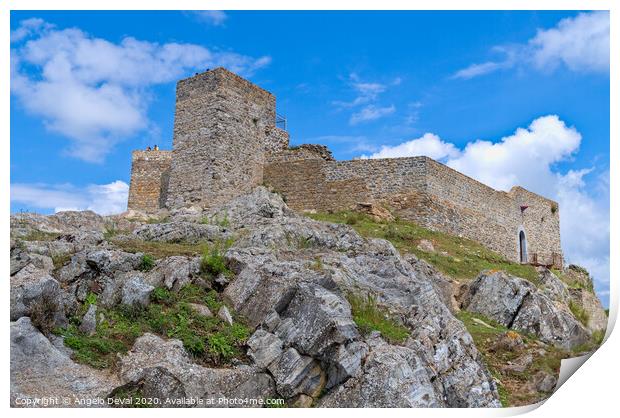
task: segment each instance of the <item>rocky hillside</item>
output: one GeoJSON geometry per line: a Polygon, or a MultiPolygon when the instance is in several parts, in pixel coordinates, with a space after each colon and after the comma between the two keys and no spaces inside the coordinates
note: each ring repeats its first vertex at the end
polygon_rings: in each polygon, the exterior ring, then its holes
{"type": "MultiPolygon", "coordinates": [[[[407,248],[420,248],[430,261],[442,240],[425,237],[426,243],[396,233],[391,240],[376,238],[356,226],[315,220],[291,212],[278,195],[261,188],[212,211],[186,209],[151,218],[135,213],[103,218],[91,212],[64,212],[49,216],[22,214],[11,216],[11,401],[13,406],[156,406],[445,407],[497,407],[538,401],[553,391],[560,359],[594,347],[605,325],[604,311],[587,285],[566,285],[569,280],[585,280],[575,269],[557,275],[548,271],[523,274],[524,278],[489,269],[473,278],[447,272],[444,263],[429,264],[407,248]]],[[[386,230],[401,227],[398,221],[378,221],[361,214],[362,223],[375,223],[379,235],[386,230]]]]}

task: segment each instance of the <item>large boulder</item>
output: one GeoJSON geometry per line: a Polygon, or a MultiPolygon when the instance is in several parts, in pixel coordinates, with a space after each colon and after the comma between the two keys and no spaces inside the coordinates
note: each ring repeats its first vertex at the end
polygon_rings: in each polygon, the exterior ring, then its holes
{"type": "Polygon", "coordinates": [[[130,237],[136,239],[147,241],[157,241],[173,243],[184,242],[193,243],[197,243],[205,241],[213,241],[228,238],[230,235],[225,229],[216,225],[203,224],[183,221],[173,221],[173,222],[150,224],[145,224],[135,229],[130,237]]]}
{"type": "Polygon", "coordinates": [[[582,309],[586,313],[588,318],[587,323],[587,328],[591,331],[603,331],[607,329],[608,317],[600,301],[596,295],[590,291],[583,289],[570,289],[570,299],[574,304],[582,309]]]}
{"type": "MultiPolygon", "coordinates": [[[[462,308],[468,311],[478,313],[490,318],[507,327],[535,335],[542,341],[567,349],[571,349],[588,341],[590,334],[572,314],[566,305],[559,301],[554,301],[548,297],[549,287],[541,291],[528,281],[517,277],[510,276],[503,272],[493,271],[488,271],[480,274],[469,286],[468,290],[462,298],[462,308]]],[[[559,298],[560,293],[554,291],[552,294],[559,298]]]]}
{"type": "Polygon", "coordinates": [[[105,395],[119,384],[116,376],[106,371],[99,371],[86,366],[74,363],[68,354],[54,346],[46,337],[33,326],[29,318],[23,317],[10,324],[10,378],[11,382],[10,397],[11,406],[90,406],[85,403],[79,404],[80,400],[84,402],[93,401],[102,402],[105,406],[105,395]],[[26,405],[23,403],[46,399],[58,399],[60,403],[26,405]],[[66,400],[66,404],[61,401],[66,400]]]}
{"type": "Polygon", "coordinates": [[[33,264],[29,264],[23,268],[10,279],[10,317],[13,322],[23,316],[31,316],[35,317],[37,321],[44,321],[48,332],[56,326],[65,326],[67,321],[65,314],[65,298],[59,284],[47,271],[39,269],[33,264]]]}
{"type": "MultiPolygon", "coordinates": [[[[184,349],[181,340],[165,340],[148,332],[136,340],[131,351],[120,359],[120,374],[121,383],[128,387],[139,385],[143,396],[163,399],[176,399],[181,394],[200,402],[194,406],[216,407],[239,406],[259,406],[250,404],[244,405],[231,405],[220,402],[220,399],[238,398],[261,399],[276,397],[274,381],[269,375],[249,366],[241,366],[225,369],[214,369],[201,366],[193,362],[191,358],[184,349]]],[[[173,406],[168,403],[161,406],[173,406]]]]}
{"type": "Polygon", "coordinates": [[[147,275],[146,279],[147,283],[155,287],[164,286],[169,289],[177,291],[184,286],[192,282],[192,280],[200,275],[200,257],[171,256],[157,261],[155,266],[147,275]]]}
{"type": "Polygon", "coordinates": [[[428,368],[412,349],[390,345],[375,336],[367,341],[371,351],[365,359],[361,376],[349,380],[329,393],[320,400],[319,407],[346,407],[350,408],[369,407],[380,407],[384,408],[399,407],[435,407],[446,406],[442,398],[438,397],[431,380],[432,376],[428,368]]]}
{"type": "Polygon", "coordinates": [[[570,297],[567,285],[563,282],[552,272],[548,269],[544,268],[539,274],[540,290],[552,300],[565,304],[567,303],[570,297]]]}
{"type": "Polygon", "coordinates": [[[469,284],[468,291],[462,296],[461,307],[468,311],[481,314],[492,319],[505,326],[510,327],[526,295],[536,292],[536,287],[528,281],[523,279],[508,275],[502,271],[484,271],[474,281],[469,284]]]}

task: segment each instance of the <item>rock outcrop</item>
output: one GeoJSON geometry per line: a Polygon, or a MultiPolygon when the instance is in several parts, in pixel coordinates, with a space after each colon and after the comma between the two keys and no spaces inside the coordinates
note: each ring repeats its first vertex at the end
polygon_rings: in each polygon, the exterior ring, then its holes
{"type": "Polygon", "coordinates": [[[509,328],[536,335],[541,341],[559,346],[566,349],[572,349],[588,341],[590,337],[590,333],[573,315],[567,305],[563,303],[566,299],[565,289],[559,284],[547,273],[543,274],[543,291],[539,289],[529,281],[508,275],[500,271],[489,271],[483,273],[469,285],[468,290],[462,297],[462,308],[466,310],[484,315],[509,328]]]}
{"type": "MultiPolygon", "coordinates": [[[[584,341],[590,334],[563,305],[578,297],[552,275],[543,276],[541,290],[524,280],[498,272],[485,272],[462,292],[461,285],[412,255],[405,258],[386,240],[361,238],[351,227],[314,221],[291,212],[279,196],[261,187],[212,210],[180,209],[171,212],[166,222],[131,225],[132,230],[109,242],[102,233],[112,220],[89,213],[67,213],[46,217],[28,214],[11,220],[16,236],[24,237],[36,230],[58,235],[46,240],[27,240],[11,249],[11,311],[12,399],[41,396],[46,387],[54,386],[54,393],[115,399],[134,392],[155,399],[158,406],[261,406],[255,403],[235,404],[220,399],[245,398],[250,399],[285,398],[288,405],[330,407],[501,407],[496,385],[464,324],[453,315],[461,308],[485,315],[508,327],[537,335],[542,341],[570,348],[584,341]],[[242,355],[227,367],[199,361],[185,350],[182,341],[147,332],[137,338],[127,354],[119,354],[117,375],[75,363],[57,340],[38,331],[34,305],[48,300],[53,326],[66,326],[68,316],[79,323],[79,331],[88,336],[98,333],[107,309],[126,305],[147,311],[158,297],[182,291],[188,284],[219,295],[217,304],[192,299],[182,308],[199,318],[233,327],[241,317],[250,331],[242,355]],[[208,276],[201,270],[201,257],[178,255],[160,258],[150,269],[142,269],[143,253],[118,249],[117,242],[133,240],[198,245],[232,242],[223,254],[227,272],[208,276]],[[391,322],[407,332],[399,341],[360,326],[353,301],[355,297],[372,300],[391,322]],[[66,256],[61,263],[50,261],[61,249],[66,256]],[[29,362],[30,357],[52,360],[29,362]]],[[[546,391],[553,383],[541,374],[536,386],[546,391]]],[[[581,295],[582,305],[592,304],[581,295]]]]}

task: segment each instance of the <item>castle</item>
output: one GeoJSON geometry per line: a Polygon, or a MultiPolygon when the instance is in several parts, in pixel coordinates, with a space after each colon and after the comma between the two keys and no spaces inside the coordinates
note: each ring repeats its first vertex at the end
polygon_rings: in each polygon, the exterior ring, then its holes
{"type": "Polygon", "coordinates": [[[271,93],[222,68],[218,68],[178,81],[174,125],[173,150],[133,151],[128,208],[145,212],[189,206],[215,207],[264,183],[283,195],[289,207],[298,211],[336,211],[354,208],[360,202],[370,202],[388,207],[397,215],[425,227],[472,239],[516,262],[562,267],[563,261],[560,238],[559,209],[557,203],[519,187],[514,187],[508,192],[496,190],[425,156],[387,159],[336,161],[326,147],[319,145],[304,145],[289,148],[289,134],[276,126],[276,99],[271,93]]]}

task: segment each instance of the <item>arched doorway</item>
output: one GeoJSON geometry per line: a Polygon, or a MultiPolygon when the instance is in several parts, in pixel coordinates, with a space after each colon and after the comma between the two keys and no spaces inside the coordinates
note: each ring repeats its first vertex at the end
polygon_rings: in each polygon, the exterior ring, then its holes
{"type": "Polygon", "coordinates": [[[527,251],[527,244],[525,234],[523,230],[522,229],[519,233],[519,240],[520,262],[522,263],[526,263],[528,262],[527,251]]]}

